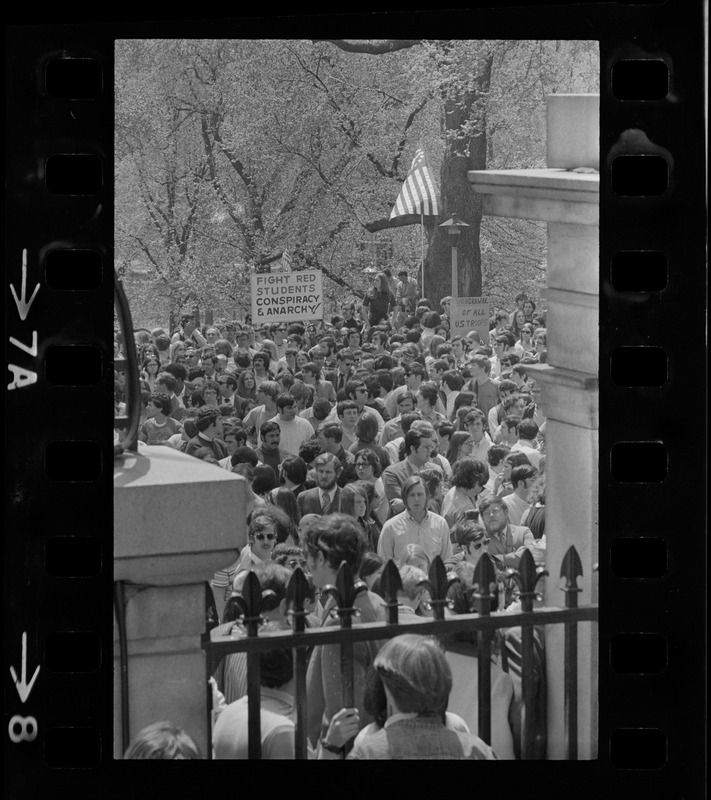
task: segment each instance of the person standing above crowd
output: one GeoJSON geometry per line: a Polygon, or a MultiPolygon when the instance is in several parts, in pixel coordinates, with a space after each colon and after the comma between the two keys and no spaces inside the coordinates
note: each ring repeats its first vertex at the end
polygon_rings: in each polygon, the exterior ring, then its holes
{"type": "Polygon", "coordinates": [[[363,300],[361,312],[368,325],[372,327],[382,322],[388,322],[388,318],[389,312],[396,306],[396,301],[390,287],[388,279],[385,274],[379,273],[375,278],[373,284],[366,294],[363,300]]]}

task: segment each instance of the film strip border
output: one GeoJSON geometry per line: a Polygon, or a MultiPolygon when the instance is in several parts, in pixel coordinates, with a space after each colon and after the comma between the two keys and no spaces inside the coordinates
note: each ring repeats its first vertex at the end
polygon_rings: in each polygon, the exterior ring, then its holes
{"type": "MultiPolygon", "coordinates": [[[[521,9],[511,34],[527,38],[599,38],[602,56],[600,474],[600,732],[598,761],[564,766],[544,778],[549,789],[575,779],[582,797],[598,786],[625,787],[626,797],[694,796],[703,779],[704,631],[705,363],[703,355],[705,300],[704,90],[701,65],[701,3],[681,21],[673,9],[632,7],[583,10],[586,25],[565,13],[536,20],[521,9]]],[[[6,758],[10,796],[36,796],[36,787],[105,786],[112,758],[113,712],[111,593],[113,326],[112,39],[164,35],[199,36],[199,25],[179,32],[154,26],[138,29],[14,28],[8,40],[8,232],[6,248],[7,315],[6,514],[6,758]]],[[[477,37],[497,28],[490,11],[475,30],[477,37]]]]}

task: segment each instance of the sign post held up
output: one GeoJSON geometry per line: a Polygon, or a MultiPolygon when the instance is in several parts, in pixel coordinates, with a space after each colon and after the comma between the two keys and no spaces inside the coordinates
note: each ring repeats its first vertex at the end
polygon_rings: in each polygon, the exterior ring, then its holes
{"type": "Polygon", "coordinates": [[[482,297],[453,297],[450,306],[450,324],[451,336],[464,336],[474,329],[479,333],[482,343],[488,343],[489,337],[490,303],[488,298],[482,297]]]}
{"type": "Polygon", "coordinates": [[[253,324],[276,322],[292,322],[306,320],[323,320],[323,295],[322,274],[321,270],[306,270],[287,273],[252,273],[251,278],[251,303],[253,324]]]}

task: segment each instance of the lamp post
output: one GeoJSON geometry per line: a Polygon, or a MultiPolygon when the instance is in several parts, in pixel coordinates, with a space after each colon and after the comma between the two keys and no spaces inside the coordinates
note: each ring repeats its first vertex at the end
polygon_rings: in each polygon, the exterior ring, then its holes
{"type": "Polygon", "coordinates": [[[439,227],[444,229],[450,238],[449,240],[452,247],[452,298],[458,298],[458,245],[459,237],[463,229],[470,227],[467,223],[463,222],[453,213],[451,219],[441,224],[439,227]]]}

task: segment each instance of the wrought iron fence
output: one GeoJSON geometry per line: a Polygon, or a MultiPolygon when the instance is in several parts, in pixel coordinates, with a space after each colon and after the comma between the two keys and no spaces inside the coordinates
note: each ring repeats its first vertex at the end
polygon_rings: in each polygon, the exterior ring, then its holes
{"type": "Polygon", "coordinates": [[[477,635],[478,689],[478,736],[490,745],[492,708],[491,702],[492,642],[497,630],[521,627],[521,688],[523,707],[521,758],[530,758],[534,748],[534,629],[539,626],[564,624],[564,720],[568,759],[577,760],[578,736],[578,718],[577,629],[580,622],[598,622],[598,609],[596,605],[578,607],[578,578],[582,576],[582,565],[575,547],[571,546],[564,557],[560,570],[565,600],[565,608],[534,608],[534,601],[538,596],[537,583],[549,573],[542,567],[537,567],[531,551],[525,550],[517,570],[507,569],[508,580],[517,587],[522,609],[520,613],[492,613],[491,609],[497,589],[497,575],[491,558],[486,554],[478,561],[473,578],[475,613],[445,616],[445,608],[449,605],[448,590],[457,578],[448,573],[440,557],[434,558],[426,581],[433,617],[407,623],[398,621],[398,593],[402,588],[399,571],[392,559],[387,563],[381,578],[380,591],[387,614],[387,621],[352,625],[358,613],[353,600],[368,587],[356,579],[344,561],[338,572],[335,586],[324,587],[322,594],[335,600],[332,612],[341,625],[307,629],[304,605],[310,594],[309,584],[300,568],[296,568],[287,587],[287,605],[292,621],[292,631],[259,631],[265,620],[262,615],[263,594],[256,572],[250,572],[246,577],[238,603],[245,634],[239,638],[211,635],[210,629],[203,635],[202,646],[206,653],[208,737],[208,758],[212,757],[212,693],[209,681],[221,659],[232,653],[247,653],[249,759],[261,759],[260,678],[260,652],[286,647],[293,650],[296,719],[295,724],[295,759],[307,759],[306,702],[306,676],[309,654],[317,645],[341,645],[342,707],[354,706],[354,678],[353,647],[355,643],[388,639],[404,633],[438,636],[466,633],[477,635]]]}

